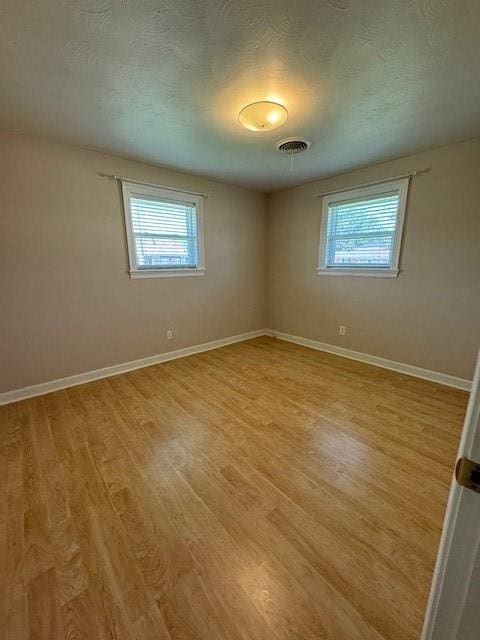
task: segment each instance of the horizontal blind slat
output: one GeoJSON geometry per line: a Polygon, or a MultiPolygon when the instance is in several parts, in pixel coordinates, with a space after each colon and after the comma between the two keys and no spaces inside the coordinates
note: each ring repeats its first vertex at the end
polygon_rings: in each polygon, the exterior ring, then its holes
{"type": "Polygon", "coordinates": [[[154,197],[136,196],[130,198],[130,208],[135,248],[137,268],[147,269],[152,268],[195,268],[198,262],[197,239],[197,227],[196,208],[194,204],[164,200],[154,197]]]}
{"type": "Polygon", "coordinates": [[[328,209],[325,261],[327,266],[383,266],[387,267],[391,265],[393,247],[397,222],[399,199],[398,191],[386,194],[382,194],[332,203],[328,209]]]}

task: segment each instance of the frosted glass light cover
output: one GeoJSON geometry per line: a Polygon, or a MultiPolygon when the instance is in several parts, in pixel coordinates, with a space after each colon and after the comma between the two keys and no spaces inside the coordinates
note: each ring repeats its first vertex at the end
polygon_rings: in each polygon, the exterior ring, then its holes
{"type": "Polygon", "coordinates": [[[269,101],[259,101],[246,106],[240,111],[238,119],[241,125],[250,130],[255,131],[268,131],[276,129],[285,123],[288,117],[287,109],[281,105],[277,103],[269,101]]]}

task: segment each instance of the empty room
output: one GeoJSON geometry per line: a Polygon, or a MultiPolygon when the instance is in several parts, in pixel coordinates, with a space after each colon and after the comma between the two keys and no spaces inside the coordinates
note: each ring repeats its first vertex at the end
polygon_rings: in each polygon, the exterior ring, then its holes
{"type": "Polygon", "coordinates": [[[1,0],[0,17],[0,640],[478,640],[480,636],[480,253],[480,2],[469,0],[1,0]]]}

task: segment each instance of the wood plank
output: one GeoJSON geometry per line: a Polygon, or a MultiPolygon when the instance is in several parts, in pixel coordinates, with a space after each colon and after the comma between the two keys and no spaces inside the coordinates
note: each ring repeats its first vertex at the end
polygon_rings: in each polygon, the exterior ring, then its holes
{"type": "Polygon", "coordinates": [[[0,408],[0,568],[5,579],[0,584],[0,638],[159,640],[416,640],[420,632],[467,395],[463,392],[271,338],[263,337],[57,392],[0,408]]]}

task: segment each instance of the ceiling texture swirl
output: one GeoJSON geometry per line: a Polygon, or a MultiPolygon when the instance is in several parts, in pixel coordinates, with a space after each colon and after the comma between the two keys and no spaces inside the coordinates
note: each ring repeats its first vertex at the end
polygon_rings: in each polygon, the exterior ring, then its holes
{"type": "Polygon", "coordinates": [[[3,0],[0,6],[0,128],[39,135],[267,191],[280,188],[480,134],[480,0],[41,0],[3,0]],[[246,104],[262,100],[281,102],[290,112],[287,123],[275,131],[257,133],[242,128],[236,118],[246,104]],[[275,151],[275,141],[290,136],[302,136],[312,141],[311,149],[294,161],[275,151]]]}

